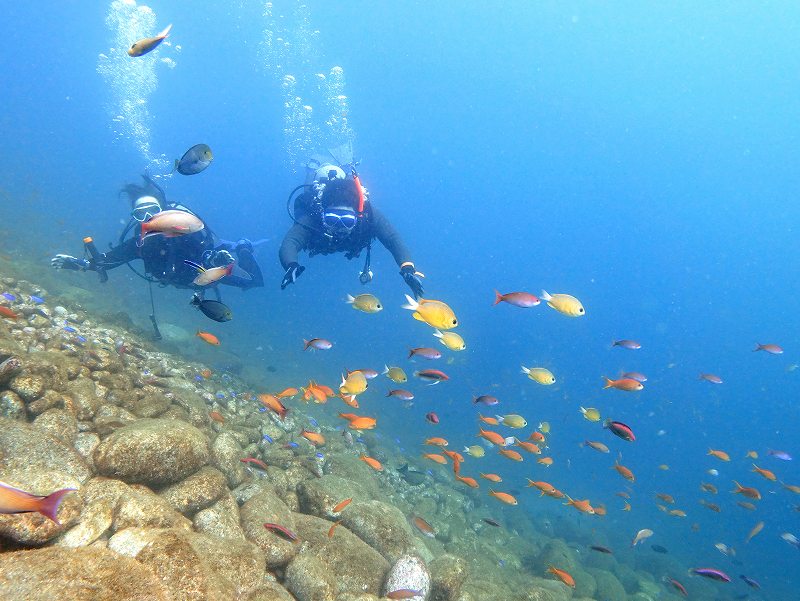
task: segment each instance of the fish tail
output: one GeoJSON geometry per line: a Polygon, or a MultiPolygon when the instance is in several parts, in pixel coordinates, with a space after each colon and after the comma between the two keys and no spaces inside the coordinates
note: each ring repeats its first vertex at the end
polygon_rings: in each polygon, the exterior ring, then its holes
{"type": "Polygon", "coordinates": [[[541,300],[542,300],[546,301],[544,302],[548,302],[553,299],[552,298],[552,297],[547,291],[543,290],[542,289],[541,300]]]}
{"type": "Polygon", "coordinates": [[[57,518],[58,509],[64,496],[77,489],[67,488],[55,492],[41,499],[37,504],[37,511],[43,515],[44,515],[59,525],[61,525],[57,518]]]}
{"type": "Polygon", "coordinates": [[[759,351],[763,349],[763,345],[759,343],[756,343],[756,348],[753,349],[753,352],[755,352],[759,351]]]}
{"type": "Polygon", "coordinates": [[[567,499],[568,500],[566,504],[565,502],[565,505],[574,505],[574,501],[570,496],[565,494],[565,496],[567,499]]]}
{"type": "Polygon", "coordinates": [[[402,308],[410,310],[415,311],[419,308],[419,303],[413,298],[406,294],[405,297],[407,300],[407,304],[402,305],[402,308]]]}
{"type": "Polygon", "coordinates": [[[606,376],[602,376],[602,377],[605,381],[606,382],[603,388],[605,389],[610,388],[613,386],[613,381],[607,377],[606,376]]]}
{"type": "Polygon", "coordinates": [[[234,263],[230,263],[225,269],[225,275],[231,275],[232,272],[234,267],[234,263]]]}
{"type": "Polygon", "coordinates": [[[433,335],[438,338],[442,339],[444,335],[443,334],[440,330],[436,329],[434,329],[434,331],[433,335]]]}
{"type": "Polygon", "coordinates": [[[408,359],[412,358],[414,354],[415,354],[414,349],[409,349],[408,359]]]}
{"type": "Polygon", "coordinates": [[[304,345],[304,351],[308,349],[310,347],[311,341],[309,340],[303,339],[304,345]]]}
{"type": "Polygon", "coordinates": [[[735,483],[736,489],[737,490],[731,491],[735,493],[738,492],[743,489],[743,488],[740,483],[736,482],[738,481],[733,480],[734,485],[735,483]]]}
{"type": "Polygon", "coordinates": [[[157,37],[163,39],[167,38],[171,30],[173,24],[169,24],[157,37]]]}
{"type": "Polygon", "coordinates": [[[495,300],[493,304],[494,307],[496,305],[503,301],[503,295],[498,292],[500,291],[495,290],[495,300]]]}
{"type": "Polygon", "coordinates": [[[502,417],[503,416],[497,415],[495,416],[498,421],[498,422],[502,423],[504,422],[504,418],[502,417]]]}
{"type": "Polygon", "coordinates": [[[346,303],[351,304],[355,303],[355,299],[352,295],[348,294],[347,293],[346,303]]]}
{"type": "Polygon", "coordinates": [[[180,164],[180,160],[179,159],[175,159],[172,172],[170,173],[174,173],[178,168],[180,164]]]}
{"type": "Polygon", "coordinates": [[[530,369],[524,366],[524,365],[522,366],[521,367],[521,373],[528,374],[530,373],[530,369]]]}

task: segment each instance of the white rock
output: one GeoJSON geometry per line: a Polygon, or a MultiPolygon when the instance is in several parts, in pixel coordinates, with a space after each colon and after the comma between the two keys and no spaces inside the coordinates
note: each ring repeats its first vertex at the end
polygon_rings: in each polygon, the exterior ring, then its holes
{"type": "Polygon", "coordinates": [[[408,589],[420,592],[420,594],[411,598],[412,601],[426,601],[430,592],[430,574],[425,563],[421,558],[411,555],[407,555],[400,558],[389,571],[384,584],[384,595],[400,589],[408,589]]]}

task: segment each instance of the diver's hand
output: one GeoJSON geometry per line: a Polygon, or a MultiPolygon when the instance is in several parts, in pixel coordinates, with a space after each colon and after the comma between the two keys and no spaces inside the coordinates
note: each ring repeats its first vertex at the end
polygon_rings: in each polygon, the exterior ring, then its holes
{"type": "Polygon", "coordinates": [[[51,266],[55,269],[79,270],[86,271],[90,266],[89,260],[84,259],[80,259],[76,257],[64,254],[56,254],[51,260],[51,266]]]}
{"type": "Polygon", "coordinates": [[[241,251],[245,250],[252,254],[254,249],[252,242],[248,239],[244,238],[239,240],[238,240],[235,246],[235,251],[238,255],[241,251]]]}
{"type": "Polygon", "coordinates": [[[297,263],[291,263],[288,267],[281,283],[281,290],[285,289],[288,285],[294,283],[298,277],[302,274],[306,267],[301,266],[297,263]]]}
{"type": "Polygon", "coordinates": [[[226,250],[213,251],[208,258],[207,263],[209,267],[224,267],[235,262],[233,255],[226,250]]]}
{"type": "Polygon", "coordinates": [[[416,298],[420,298],[424,293],[421,278],[425,276],[420,272],[418,272],[412,263],[406,263],[401,267],[400,274],[413,293],[416,298]]]}

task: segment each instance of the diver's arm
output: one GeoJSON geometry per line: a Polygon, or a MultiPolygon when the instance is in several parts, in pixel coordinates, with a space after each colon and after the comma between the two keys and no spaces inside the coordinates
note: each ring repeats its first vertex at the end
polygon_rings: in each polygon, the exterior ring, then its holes
{"type": "Polygon", "coordinates": [[[132,237],[121,244],[112,248],[105,253],[101,253],[101,259],[96,263],[92,260],[88,269],[95,270],[99,268],[106,270],[112,269],[140,258],[137,248],[137,237],[132,237]]]}
{"type": "Polygon", "coordinates": [[[405,264],[410,264],[413,266],[409,251],[402,239],[400,235],[384,215],[373,206],[371,209],[371,223],[374,235],[381,243],[393,256],[397,264],[401,267],[405,264]]]}
{"type": "Polygon", "coordinates": [[[291,264],[298,264],[298,258],[299,252],[307,247],[310,237],[309,229],[300,223],[295,223],[287,232],[280,247],[279,254],[279,260],[284,270],[288,269],[291,264]]]}

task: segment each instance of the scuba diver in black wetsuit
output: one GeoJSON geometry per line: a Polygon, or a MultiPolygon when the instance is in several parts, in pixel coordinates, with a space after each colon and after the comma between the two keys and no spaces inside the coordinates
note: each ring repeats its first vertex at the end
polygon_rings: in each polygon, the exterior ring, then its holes
{"type": "Polygon", "coordinates": [[[366,189],[362,185],[354,168],[349,177],[343,169],[332,164],[322,164],[315,170],[313,182],[299,186],[290,195],[287,207],[298,191],[304,190],[295,200],[294,213],[288,212],[294,223],[285,236],[279,251],[279,258],[285,274],[281,283],[281,290],[295,282],[305,269],[298,262],[298,253],[304,249],[311,255],[344,252],[347,259],[353,259],[366,249],[366,261],[358,279],[364,284],[372,280],[373,275],[370,269],[371,245],[376,237],[393,256],[400,269],[400,274],[417,299],[423,295],[422,274],[417,271],[408,251],[399,234],[384,215],[369,201],[366,189]]]}
{"type": "MultiPolygon", "coordinates": [[[[263,286],[263,275],[253,255],[253,245],[248,239],[242,239],[235,243],[218,240],[208,227],[185,236],[169,237],[161,235],[147,236],[140,242],[139,237],[142,223],[164,210],[178,210],[194,214],[185,206],[167,202],[163,190],[148,177],[144,175],[146,186],[128,184],[123,189],[132,202],[131,219],[119,238],[118,244],[105,253],[98,252],[90,238],[84,239],[87,254],[83,259],[64,254],[56,254],[51,260],[52,268],[85,271],[89,270],[99,272],[102,282],[107,280],[106,271],[126,264],[139,276],[151,283],[155,282],[162,286],[196,289],[202,299],[207,288],[213,287],[219,301],[220,294],[217,286],[195,286],[192,281],[198,276],[198,269],[185,261],[194,263],[206,268],[225,266],[232,264],[247,274],[248,278],[231,273],[217,282],[245,290],[263,286]],[[138,258],[143,261],[145,274],[140,273],[129,264],[138,258]]],[[[151,316],[156,330],[155,318],[151,316]]]]}

